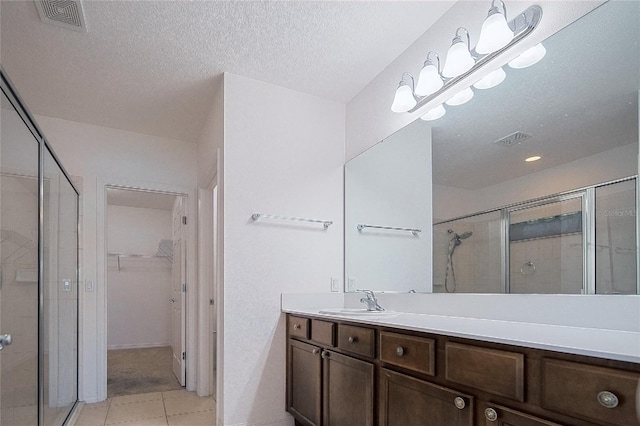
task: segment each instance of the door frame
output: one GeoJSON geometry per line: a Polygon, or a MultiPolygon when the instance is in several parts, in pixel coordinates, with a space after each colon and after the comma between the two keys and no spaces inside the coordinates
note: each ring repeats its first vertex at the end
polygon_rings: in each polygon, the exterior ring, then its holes
{"type": "Polygon", "coordinates": [[[185,187],[125,179],[102,177],[98,177],[97,182],[96,207],[97,214],[96,221],[97,244],[96,261],[96,283],[95,287],[96,307],[96,366],[97,401],[106,400],[107,394],[107,254],[107,203],[106,190],[110,188],[164,193],[170,195],[181,196],[185,198],[185,213],[187,217],[187,281],[186,304],[186,389],[193,392],[196,388],[197,378],[197,310],[198,288],[195,254],[197,253],[196,235],[197,211],[197,201],[194,189],[185,187]]]}

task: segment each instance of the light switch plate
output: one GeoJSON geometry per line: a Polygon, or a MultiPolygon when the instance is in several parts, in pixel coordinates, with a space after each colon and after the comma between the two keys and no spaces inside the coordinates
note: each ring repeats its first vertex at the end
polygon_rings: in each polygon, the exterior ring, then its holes
{"type": "Polygon", "coordinates": [[[348,291],[355,291],[356,289],[356,278],[354,277],[349,277],[348,280],[348,291]]]}
{"type": "Polygon", "coordinates": [[[91,280],[86,280],[85,283],[85,291],[88,292],[94,292],[95,290],[95,281],[91,280]]]}
{"type": "Polygon", "coordinates": [[[72,290],[72,284],[71,280],[67,279],[63,279],[62,282],[62,291],[67,292],[71,292],[72,290]]]}
{"type": "Polygon", "coordinates": [[[332,277],[331,280],[331,292],[339,292],[340,290],[340,279],[335,277],[332,277]]]}

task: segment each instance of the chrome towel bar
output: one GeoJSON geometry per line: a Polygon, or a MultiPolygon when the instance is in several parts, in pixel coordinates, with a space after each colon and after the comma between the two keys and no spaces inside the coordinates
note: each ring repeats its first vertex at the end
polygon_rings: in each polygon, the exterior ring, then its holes
{"type": "Polygon", "coordinates": [[[323,224],[325,230],[326,229],[333,224],[333,221],[322,220],[314,219],[303,218],[282,216],[276,215],[270,215],[254,213],[250,216],[254,222],[260,219],[271,219],[293,221],[299,221],[304,222],[319,223],[323,224]]]}
{"type": "Polygon", "coordinates": [[[403,231],[410,232],[412,235],[417,236],[423,230],[419,229],[409,228],[396,227],[382,226],[363,224],[358,224],[357,227],[358,231],[362,231],[366,228],[381,229],[386,230],[403,231]]]}

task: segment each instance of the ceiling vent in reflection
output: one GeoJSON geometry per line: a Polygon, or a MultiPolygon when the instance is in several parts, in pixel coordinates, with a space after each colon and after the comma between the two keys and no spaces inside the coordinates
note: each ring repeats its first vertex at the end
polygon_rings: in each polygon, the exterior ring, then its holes
{"type": "Polygon", "coordinates": [[[497,145],[507,147],[517,145],[531,138],[533,136],[519,131],[517,131],[502,138],[494,142],[497,145]]]}
{"type": "Polygon", "coordinates": [[[35,0],[36,6],[43,22],[82,32],[86,32],[86,28],[82,4],[80,0],[35,0]]]}

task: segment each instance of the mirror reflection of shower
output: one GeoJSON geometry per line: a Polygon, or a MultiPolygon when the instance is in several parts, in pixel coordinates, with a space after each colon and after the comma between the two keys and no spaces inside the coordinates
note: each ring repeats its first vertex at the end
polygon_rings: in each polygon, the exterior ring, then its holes
{"type": "Polygon", "coordinates": [[[448,247],[448,256],[447,267],[445,275],[445,288],[446,292],[451,293],[455,292],[456,288],[456,282],[454,265],[453,260],[453,255],[456,248],[462,244],[462,240],[470,237],[474,233],[471,231],[466,231],[461,234],[458,234],[451,229],[448,229],[447,233],[452,235],[448,247]],[[451,277],[451,289],[449,286],[449,277],[451,277]]]}

